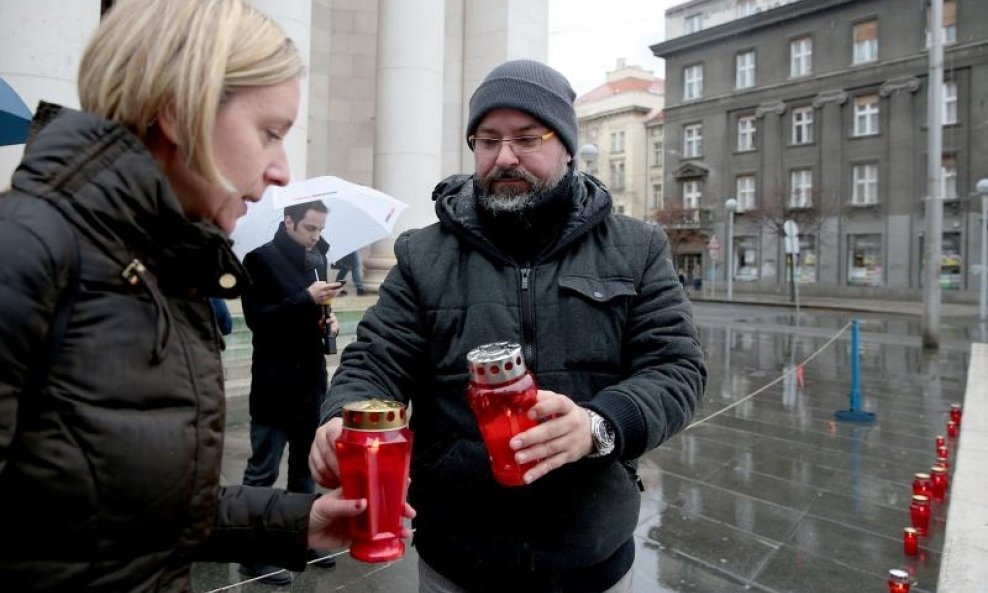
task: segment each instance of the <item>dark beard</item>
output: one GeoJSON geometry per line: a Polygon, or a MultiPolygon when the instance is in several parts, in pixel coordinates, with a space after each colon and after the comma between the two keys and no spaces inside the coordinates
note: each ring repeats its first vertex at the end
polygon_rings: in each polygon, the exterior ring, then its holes
{"type": "Polygon", "coordinates": [[[544,180],[518,168],[506,169],[494,168],[482,179],[475,175],[475,181],[482,191],[476,195],[477,207],[492,216],[508,215],[515,216],[522,216],[533,209],[541,200],[544,195],[554,189],[565,175],[567,170],[564,165],[555,174],[544,180]],[[493,190],[494,182],[506,179],[518,179],[526,181],[531,188],[527,191],[522,191],[509,187],[499,191],[493,190]]]}

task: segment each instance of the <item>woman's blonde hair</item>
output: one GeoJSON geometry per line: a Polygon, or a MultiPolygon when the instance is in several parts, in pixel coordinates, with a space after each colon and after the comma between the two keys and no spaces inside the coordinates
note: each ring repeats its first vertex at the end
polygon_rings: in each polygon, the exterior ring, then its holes
{"type": "Polygon", "coordinates": [[[79,70],[79,93],[82,108],[128,127],[144,140],[162,110],[170,109],[176,123],[179,149],[192,169],[213,182],[224,182],[212,156],[212,135],[218,107],[231,95],[244,88],[275,85],[301,76],[303,67],[295,45],[274,21],[241,0],[120,0],[107,14],[84,53],[79,70]]]}

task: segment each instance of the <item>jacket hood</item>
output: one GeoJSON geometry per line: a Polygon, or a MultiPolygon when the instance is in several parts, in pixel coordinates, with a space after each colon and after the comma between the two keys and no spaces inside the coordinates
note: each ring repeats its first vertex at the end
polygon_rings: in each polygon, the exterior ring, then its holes
{"type": "Polygon", "coordinates": [[[41,102],[34,120],[22,163],[12,176],[12,188],[23,192],[48,198],[80,233],[116,263],[124,267],[137,258],[154,273],[162,291],[189,296],[194,294],[232,298],[238,296],[248,280],[246,274],[230,248],[231,241],[210,222],[191,222],[185,215],[163,172],[140,139],[121,125],[95,115],[41,102]],[[230,274],[237,280],[231,288],[230,274]]]}
{"type": "MultiPolygon", "coordinates": [[[[509,258],[490,241],[478,214],[475,196],[475,186],[472,175],[459,174],[448,177],[439,183],[433,191],[436,213],[441,226],[490,255],[506,263],[511,263],[509,258]]],[[[578,171],[574,171],[565,178],[569,184],[570,207],[564,224],[556,241],[539,256],[539,260],[546,259],[586,233],[610,214],[612,209],[612,200],[608,191],[600,181],[591,175],[578,171]]]]}

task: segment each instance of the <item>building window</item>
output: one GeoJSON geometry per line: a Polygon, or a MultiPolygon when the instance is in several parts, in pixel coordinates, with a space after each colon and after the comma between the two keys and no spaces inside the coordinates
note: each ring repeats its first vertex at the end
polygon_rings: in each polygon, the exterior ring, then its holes
{"type": "Polygon", "coordinates": [[[702,98],[703,88],[703,64],[696,64],[684,68],[683,73],[684,80],[683,95],[683,100],[690,100],[702,98]]]}
{"type": "Polygon", "coordinates": [[[622,131],[611,132],[610,137],[610,144],[611,142],[610,151],[613,153],[623,153],[625,150],[625,130],[620,130],[622,131]]]}
{"type": "Polygon", "coordinates": [[[813,188],[812,169],[795,169],[790,172],[790,193],[789,208],[794,209],[800,209],[812,207],[812,196],[813,188]]]}
{"type": "Polygon", "coordinates": [[[702,156],[702,124],[693,124],[684,126],[683,154],[684,158],[696,158],[702,156]]]}
{"type": "Polygon", "coordinates": [[[852,166],[853,185],[852,196],[852,205],[859,206],[863,206],[874,205],[878,203],[878,168],[877,164],[862,164],[852,166]]]}
{"type": "Polygon", "coordinates": [[[817,280],[817,256],[816,237],[813,235],[805,235],[801,234],[798,238],[800,248],[795,267],[795,276],[798,283],[803,284],[815,283],[817,280]]]}
{"type": "Polygon", "coordinates": [[[734,279],[740,281],[757,281],[759,276],[758,251],[759,241],[759,237],[755,236],[741,236],[735,238],[734,244],[735,261],[733,262],[734,266],[734,279]]]}
{"type": "Polygon", "coordinates": [[[854,101],[854,113],[853,136],[865,136],[879,134],[879,96],[875,94],[861,96],[856,97],[854,101]]]}
{"type": "Polygon", "coordinates": [[[663,162],[664,157],[663,148],[663,140],[654,140],[653,143],[653,155],[652,166],[661,166],[663,162]]]}
{"type": "MultiPolygon", "coordinates": [[[[956,11],[957,9],[955,0],[943,0],[943,23],[942,27],[944,44],[949,44],[956,43],[956,11]]],[[[932,42],[929,30],[929,24],[931,16],[931,9],[928,5],[927,11],[926,26],[926,47],[929,48],[932,42]]]]}
{"type": "Polygon", "coordinates": [[[958,104],[957,85],[956,81],[943,81],[943,124],[945,125],[958,123],[958,104]]]}
{"type": "Polygon", "coordinates": [[[752,210],[756,207],[755,196],[756,187],[754,175],[741,175],[736,178],[736,187],[737,211],[742,212],[752,210]]]}
{"type": "Polygon", "coordinates": [[[623,191],[625,187],[625,164],[623,160],[619,161],[612,161],[610,164],[610,173],[611,181],[609,185],[612,190],[617,191],[623,191]]]}
{"type": "Polygon", "coordinates": [[[878,19],[873,19],[855,24],[853,30],[853,64],[860,64],[874,61],[878,59],[878,19]]]}
{"type": "Polygon", "coordinates": [[[738,0],[736,7],[736,18],[742,18],[756,14],[757,10],[756,0],[738,0]]]}
{"type": "Polygon", "coordinates": [[[812,41],[811,37],[804,37],[790,42],[790,77],[794,78],[798,77],[809,76],[812,72],[812,41]]]}
{"type": "Polygon", "coordinates": [[[882,286],[882,236],[878,234],[858,234],[856,235],[848,235],[848,251],[847,286],[882,286]]]}
{"type": "Polygon", "coordinates": [[[754,115],[746,115],[738,118],[737,123],[737,151],[750,151],[755,150],[756,132],[756,124],[754,115]]]}
{"type": "Polygon", "coordinates": [[[956,157],[952,156],[944,156],[942,159],[941,173],[942,171],[942,196],[944,200],[957,200],[957,172],[956,157]]]}
{"type": "Polygon", "coordinates": [[[755,51],[747,51],[736,54],[736,89],[752,88],[755,84],[755,51]]]}
{"type": "Polygon", "coordinates": [[[685,17],[684,22],[684,34],[690,34],[698,32],[703,29],[703,13],[698,13],[685,17]]]}
{"type": "Polygon", "coordinates": [[[813,142],[813,125],[814,115],[812,107],[800,107],[792,110],[792,133],[791,142],[796,145],[803,144],[808,144],[813,142]]]}
{"type": "Polygon", "coordinates": [[[660,210],[664,209],[664,202],[661,183],[655,183],[652,187],[652,207],[655,209],[660,210]]]}
{"type": "Polygon", "coordinates": [[[683,208],[687,210],[698,210],[701,199],[700,180],[690,180],[683,183],[683,208]]]}

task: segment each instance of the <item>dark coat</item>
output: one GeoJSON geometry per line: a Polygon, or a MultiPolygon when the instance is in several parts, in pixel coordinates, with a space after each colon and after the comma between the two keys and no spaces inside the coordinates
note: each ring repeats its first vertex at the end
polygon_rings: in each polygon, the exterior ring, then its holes
{"type": "Polygon", "coordinates": [[[704,390],[706,370],[688,304],[670,263],[667,237],[658,227],[612,213],[610,196],[596,179],[577,173],[571,181],[569,215],[558,239],[530,264],[516,263],[488,240],[478,218],[469,176],[449,177],[436,188],[438,224],[404,233],[395,244],[397,263],[381,287],[379,303],[367,311],[334,376],[322,418],[338,415],[344,402],[382,396],[413,403],[411,419],[414,437],[410,499],[418,511],[415,540],[420,556],[441,573],[471,591],[601,591],[614,583],[631,567],[640,502],[634,460],[687,426],[704,390]],[[606,458],[581,460],[556,470],[528,487],[504,488],[495,483],[476,422],[466,402],[466,353],[477,345],[502,340],[518,341],[541,388],[561,393],[605,416],[617,430],[616,452],[606,458]]]}
{"type": "Polygon", "coordinates": [[[219,347],[221,340],[207,297],[234,298],[247,279],[222,233],[210,224],[189,222],[154,159],[137,137],[116,124],[91,115],[43,104],[34,123],[35,133],[12,180],[12,190],[0,196],[0,493],[0,588],[6,591],[187,592],[192,559],[260,560],[304,567],[308,514],[314,497],[239,487],[219,488],[225,404],[219,347]],[[60,296],[68,289],[77,254],[80,274],[63,341],[52,359],[45,343],[60,296]],[[25,383],[34,365],[51,363],[43,386],[33,389],[25,383]],[[135,274],[123,274],[134,260],[147,268],[135,274]],[[237,288],[223,291],[219,279],[236,280],[237,288]],[[260,525],[277,528],[261,534],[260,525]]]}
{"type": "MultiPolygon", "coordinates": [[[[273,240],[247,254],[243,262],[253,283],[242,299],[245,321],[252,331],[253,353],[250,411],[252,419],[259,422],[288,429],[296,428],[313,430],[318,422],[318,409],[327,388],[327,374],[322,332],[319,323],[323,313],[323,306],[315,303],[307,289],[317,279],[326,281],[327,267],[324,263],[318,270],[306,263],[305,248],[290,237],[280,225],[273,240]]],[[[330,246],[321,238],[316,247],[324,257],[330,246]]]]}

